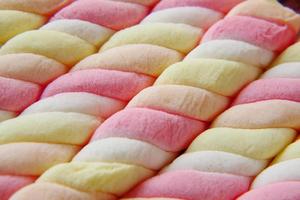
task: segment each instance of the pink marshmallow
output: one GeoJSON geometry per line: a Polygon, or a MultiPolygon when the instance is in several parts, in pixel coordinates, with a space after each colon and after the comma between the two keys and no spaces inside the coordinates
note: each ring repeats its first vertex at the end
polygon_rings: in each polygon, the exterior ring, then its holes
{"type": "Polygon", "coordinates": [[[54,15],[54,17],[50,20],[67,19],[77,19],[90,22],[109,28],[116,30],[120,30],[134,25],[140,22],[148,13],[148,9],[141,5],[131,3],[127,3],[115,1],[103,0],[79,0],[66,7],[54,15]]]}
{"type": "Polygon", "coordinates": [[[21,111],[36,101],[37,101],[40,95],[41,91],[41,89],[39,85],[32,83],[8,78],[0,77],[0,109],[7,110],[5,111],[19,112],[21,111]]]}
{"type": "Polygon", "coordinates": [[[296,32],[290,28],[286,25],[280,25],[260,19],[246,16],[233,16],[224,19],[218,22],[209,29],[204,36],[202,41],[205,42],[212,40],[225,39],[230,39],[242,41],[273,51],[282,51],[294,42],[296,38],[296,32]]]}
{"type": "Polygon", "coordinates": [[[299,200],[300,198],[300,182],[294,182],[290,181],[292,182],[282,182],[269,185],[268,185],[264,187],[252,190],[238,198],[238,200],[299,200]]]}
{"type": "Polygon", "coordinates": [[[159,111],[142,108],[128,108],[115,114],[104,122],[96,131],[93,137],[93,140],[97,140],[102,138],[115,137],[128,137],[126,138],[141,140],[157,146],[165,151],[176,152],[183,150],[192,142],[195,137],[205,130],[205,125],[203,122],[159,111]]]}
{"type": "Polygon", "coordinates": [[[1,200],[8,200],[10,197],[12,195],[17,191],[22,188],[34,182],[36,178],[32,177],[15,176],[5,175],[1,175],[0,178],[0,194],[1,200]]]}
{"type": "Polygon", "coordinates": [[[60,93],[73,92],[86,92],[91,93],[102,96],[113,98],[124,101],[128,101],[140,91],[145,88],[152,85],[154,83],[155,79],[149,76],[128,72],[110,70],[94,69],[89,70],[84,70],[72,72],[64,75],[60,77],[51,83],[47,87],[42,95],[43,98],[55,95],[60,93]]]}
{"type": "Polygon", "coordinates": [[[287,100],[298,102],[300,102],[300,81],[299,79],[279,78],[275,78],[273,79],[263,79],[255,81],[250,84],[243,90],[242,91],[234,101],[234,105],[240,104],[251,103],[259,101],[270,100],[274,99],[287,100]]]}
{"type": "Polygon", "coordinates": [[[139,185],[134,189],[126,196],[131,197],[158,197],[181,198],[187,200],[232,200],[248,190],[250,183],[250,178],[246,177],[227,174],[202,172],[194,170],[186,170],[182,171],[178,171],[170,172],[162,174],[150,179],[139,185]]]}
{"type": "Polygon", "coordinates": [[[244,1],[242,0],[221,0],[217,1],[211,0],[163,0],[158,3],[154,9],[154,11],[156,11],[169,8],[178,7],[188,7],[186,6],[195,7],[202,7],[207,8],[221,12],[226,13],[230,10],[236,5],[244,1]]]}

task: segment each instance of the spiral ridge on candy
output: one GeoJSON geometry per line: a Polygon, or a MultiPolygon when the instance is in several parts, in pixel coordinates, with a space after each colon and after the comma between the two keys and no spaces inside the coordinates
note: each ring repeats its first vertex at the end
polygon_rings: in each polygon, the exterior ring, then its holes
{"type": "MultiPolygon", "coordinates": [[[[104,119],[109,117],[107,125],[101,126],[97,129],[105,128],[107,136],[103,135],[104,139],[98,139],[97,131],[93,138],[93,142],[89,143],[81,152],[74,157],[72,162],[64,164],[59,164],[44,173],[35,183],[24,188],[15,194],[11,199],[33,198],[40,199],[42,194],[45,199],[63,199],[69,196],[75,199],[113,199],[123,195],[138,183],[151,176],[175,157],[177,153],[187,146],[196,135],[204,129],[206,123],[192,118],[150,108],[129,108],[119,112],[111,117],[109,115],[116,111],[115,104],[111,103],[111,108],[99,106],[99,111],[106,110],[104,115],[99,116],[104,119]],[[145,157],[149,152],[154,161],[146,161],[145,157]],[[138,127],[135,123],[143,125],[138,127]],[[170,135],[162,139],[166,134],[170,135]],[[126,157],[125,152],[130,153],[126,157]],[[179,137],[182,141],[178,143],[179,137]],[[157,137],[159,133],[162,137],[157,137]],[[186,130],[189,134],[185,135],[186,130]]],[[[101,98],[125,104],[141,90],[153,84],[155,80],[168,66],[178,62],[196,46],[200,40],[204,31],[211,25],[222,17],[223,13],[206,6],[194,5],[187,1],[186,5],[178,5],[178,10],[197,10],[191,16],[199,16],[214,17],[207,23],[193,24],[194,18],[185,17],[183,21],[173,20],[174,13],[169,14],[168,8],[164,8],[160,12],[162,20],[149,18],[140,24],[120,31],[113,35],[110,40],[101,47],[99,53],[88,57],[75,65],[70,72],[51,82],[45,89],[42,95],[42,99],[26,109],[20,118],[25,117],[43,115],[47,116],[51,113],[72,113],[88,115],[99,117],[97,111],[88,106],[84,107],[80,102],[70,100],[73,94],[77,98],[81,97],[86,104],[85,95],[96,95],[101,98]]],[[[228,100],[220,95],[207,92],[203,89],[186,86],[182,87],[178,86],[179,90],[189,93],[195,92],[195,98],[205,101],[206,97],[212,99],[218,107],[218,110],[202,112],[204,116],[209,118],[227,106],[228,100]]],[[[75,9],[67,7],[54,16],[54,20],[61,17],[70,18],[66,10],[75,9]]],[[[244,64],[242,71],[253,72],[260,71],[244,64]]],[[[233,69],[237,68],[239,64],[227,63],[233,69]]],[[[110,28],[118,29],[115,23],[110,28]]],[[[203,67],[209,66],[209,60],[203,67]]],[[[78,14],[78,18],[86,17],[78,14]]],[[[234,0],[235,4],[242,1],[234,0]]],[[[252,80],[255,75],[250,75],[252,80]]],[[[176,91],[177,86],[173,85],[176,91]]],[[[156,15],[154,11],[151,15],[156,15]]]]}
{"type": "MultiPolygon", "coordinates": [[[[89,70],[82,70],[83,73],[78,75],[74,92],[60,91],[56,94],[47,92],[49,87],[59,81],[61,76],[66,73],[81,60],[93,54],[118,30],[138,23],[149,11],[150,7],[139,4],[119,1],[97,0],[79,0],[67,6],[54,15],[49,23],[37,30],[22,33],[8,41],[0,50],[0,87],[3,92],[0,98],[0,128],[0,141],[1,160],[0,193],[1,199],[7,200],[14,192],[35,181],[37,177],[49,168],[57,164],[70,161],[79,150],[87,143],[95,129],[108,117],[125,106],[125,101],[142,88],[152,83],[153,78],[135,74],[106,70],[89,70]],[[113,95],[123,91],[121,99],[111,98],[109,94],[102,96],[101,90],[108,93],[111,89],[115,90],[113,95]],[[121,81],[124,84],[133,84],[127,93],[120,85],[121,81]],[[107,19],[98,23],[93,20],[101,16],[107,19]],[[125,23],[115,30],[110,28],[123,21],[125,23]],[[114,10],[118,10],[113,19],[108,19],[114,10]],[[41,97],[40,103],[28,107],[41,97]],[[14,117],[20,113],[22,114],[14,119],[6,120],[14,117]],[[119,86],[115,86],[116,81],[119,81],[119,86]],[[115,88],[110,88],[107,82],[115,88]],[[68,16],[63,18],[64,13],[68,16]]],[[[162,50],[156,54],[163,53],[171,59],[165,59],[163,65],[181,58],[181,54],[162,50]]],[[[64,89],[69,87],[70,82],[75,82],[73,73],[69,73],[70,77],[64,80],[60,87],[64,89]]],[[[48,186],[62,193],[67,189],[57,186],[48,186]]],[[[108,56],[104,56],[101,62],[110,65],[108,56]]],[[[75,191],[79,199],[89,196],[75,191]]],[[[101,194],[101,195],[110,199],[110,195],[101,194]]]]}
{"type": "MultiPolygon", "coordinates": [[[[156,176],[145,181],[126,194],[124,199],[129,200],[142,198],[146,199],[157,198],[176,198],[188,200],[208,199],[213,200],[227,200],[235,199],[249,190],[252,180],[267,166],[271,159],[283,150],[295,137],[298,129],[297,88],[297,80],[279,78],[275,79],[270,75],[269,79],[263,79],[252,82],[254,78],[246,83],[238,82],[245,79],[238,70],[228,73],[225,77],[232,75],[230,80],[222,79],[224,77],[216,76],[210,71],[214,66],[211,64],[200,73],[202,76],[195,82],[183,78],[188,70],[171,70],[172,66],[165,71],[176,75],[176,80],[163,77],[165,73],[156,81],[166,80],[177,84],[184,80],[186,84],[203,87],[208,90],[223,96],[236,97],[231,107],[218,116],[212,123],[212,128],[205,131],[193,140],[185,153],[177,158],[156,176]],[[203,81],[206,77],[215,77],[213,88],[208,81],[203,81]],[[245,87],[238,95],[236,94],[245,87]]],[[[257,75],[269,65],[277,53],[282,51],[295,41],[296,34],[299,30],[299,16],[276,2],[257,0],[255,1],[247,1],[238,5],[229,12],[225,19],[218,22],[209,29],[204,36],[200,45],[190,53],[185,60],[187,62],[191,59],[211,60],[220,59],[244,63],[253,68],[259,69],[257,75]]],[[[269,173],[267,178],[271,179],[279,175],[274,173],[269,173]]],[[[247,199],[264,199],[263,196],[252,196],[247,199]]],[[[190,61],[189,68],[192,72],[188,74],[196,74],[190,61]]],[[[283,58],[279,56],[275,63],[281,62],[283,58]]],[[[217,69],[223,69],[220,61],[217,69]]],[[[275,70],[276,75],[280,75],[280,71],[275,70]]],[[[106,121],[100,128],[104,126],[109,121],[106,121]]],[[[263,77],[270,73],[267,71],[263,77]]],[[[286,72],[285,78],[290,74],[286,72]]],[[[283,192],[284,188],[277,193],[283,192]]],[[[287,166],[284,172],[288,171],[287,166]]]]}

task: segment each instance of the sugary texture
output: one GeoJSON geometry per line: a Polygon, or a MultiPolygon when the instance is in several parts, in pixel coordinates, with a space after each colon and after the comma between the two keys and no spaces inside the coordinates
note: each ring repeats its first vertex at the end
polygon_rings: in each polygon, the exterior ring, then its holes
{"type": "Polygon", "coordinates": [[[284,63],[276,66],[270,69],[261,76],[261,79],[276,78],[300,78],[300,63],[296,62],[292,62],[288,63],[284,63]]]}
{"type": "Polygon", "coordinates": [[[158,85],[153,87],[149,87],[143,90],[130,101],[127,107],[142,107],[149,108],[164,111],[171,113],[196,119],[198,120],[209,121],[211,120],[225,109],[229,104],[229,99],[220,95],[218,95],[202,89],[188,86],[180,85],[158,85]]]}
{"type": "MultiPolygon", "coordinates": [[[[23,32],[38,28],[43,25],[46,21],[46,18],[43,17],[35,14],[23,12],[22,11],[10,10],[0,10],[0,45],[2,45],[7,41],[17,35],[23,32]]],[[[1,0],[0,2],[0,6],[1,6],[1,2],[5,0],[1,0]]]]}
{"type": "Polygon", "coordinates": [[[226,13],[235,6],[243,1],[244,0],[223,0],[216,2],[218,1],[204,0],[161,0],[157,5],[154,10],[155,11],[156,11],[169,8],[178,7],[201,7],[210,8],[210,9],[225,13],[226,13]]]}
{"type": "Polygon", "coordinates": [[[10,199],[13,200],[24,199],[39,200],[43,199],[52,200],[71,200],[69,199],[76,200],[100,200],[98,199],[105,200],[116,200],[115,196],[100,192],[94,193],[87,193],[67,187],[64,186],[59,184],[47,183],[36,183],[25,187],[14,194],[10,199]]]}
{"type": "Polygon", "coordinates": [[[0,100],[0,109],[1,109],[14,112],[19,112],[34,102],[38,100],[39,96],[40,96],[41,90],[40,86],[37,85],[32,83],[8,78],[0,77],[0,89],[1,93],[0,100]]]}
{"type": "Polygon", "coordinates": [[[143,19],[142,23],[179,23],[186,24],[200,28],[204,30],[206,30],[215,23],[220,20],[223,16],[222,14],[213,10],[201,7],[174,7],[176,8],[171,8],[162,10],[155,12],[153,12],[143,19]]]}
{"type": "Polygon", "coordinates": [[[226,39],[228,40],[212,40],[208,42],[202,44],[189,53],[185,59],[198,58],[211,58],[220,59],[239,62],[255,66],[260,68],[264,68],[268,66],[274,57],[274,53],[265,49],[259,47],[242,41],[232,40],[226,39]]]}
{"type": "Polygon", "coordinates": [[[5,121],[0,124],[0,144],[12,143],[21,142],[43,142],[63,144],[84,145],[88,140],[96,128],[100,125],[100,121],[94,117],[87,115],[76,113],[72,113],[52,112],[50,113],[40,113],[28,115],[21,116],[10,120],[5,121]],[[51,127],[48,125],[51,124],[51,127]]]}
{"type": "Polygon", "coordinates": [[[113,48],[108,50],[88,57],[80,62],[72,68],[72,71],[91,69],[106,69],[123,71],[139,73],[155,77],[157,77],[170,65],[180,61],[183,57],[183,55],[176,51],[163,47],[154,45],[146,44],[132,44],[113,48]]]}
{"type": "Polygon", "coordinates": [[[279,24],[284,24],[288,25],[293,28],[296,32],[298,32],[300,28],[300,16],[292,10],[286,7],[283,7],[280,3],[276,1],[264,0],[253,0],[249,1],[246,1],[242,3],[239,4],[235,7],[228,13],[226,17],[235,16],[235,15],[252,16],[258,18],[265,19],[269,21],[272,21],[279,24]]]}
{"type": "Polygon", "coordinates": [[[130,139],[124,138],[113,137],[95,141],[91,143],[82,149],[79,154],[74,157],[74,161],[87,162],[118,162],[136,165],[144,167],[148,169],[157,170],[161,168],[167,164],[175,158],[175,154],[170,153],[162,150],[155,146],[145,142],[137,140],[130,139]]]}
{"type": "Polygon", "coordinates": [[[203,33],[201,29],[188,25],[184,24],[162,23],[151,23],[147,24],[142,24],[134,26],[118,32],[112,36],[110,40],[102,46],[101,51],[104,51],[118,46],[122,46],[128,44],[137,44],[141,43],[150,44],[161,46],[168,48],[173,49],[185,54],[192,50],[198,43],[203,33]]]}
{"type": "Polygon", "coordinates": [[[243,90],[234,101],[234,105],[241,104],[251,103],[260,101],[276,99],[287,100],[291,101],[300,102],[300,95],[299,97],[300,89],[300,80],[298,79],[282,78],[273,78],[271,79],[263,79],[255,81],[250,84],[245,88],[243,90]]]}
{"type": "Polygon", "coordinates": [[[76,36],[88,42],[98,48],[104,44],[110,37],[110,36],[115,32],[110,29],[92,23],[87,21],[77,20],[67,20],[64,19],[55,21],[52,22],[47,24],[42,27],[41,26],[41,30],[50,30],[64,32],[74,36],[76,36]]]}
{"type": "Polygon", "coordinates": [[[122,101],[118,101],[118,100],[89,93],[81,92],[77,92],[75,93],[63,93],[59,94],[40,100],[33,104],[22,112],[23,115],[28,114],[48,112],[72,112],[85,114],[106,119],[107,118],[116,112],[124,108],[126,104],[122,101]]]}
{"type": "Polygon", "coordinates": [[[267,161],[262,161],[249,158],[245,157],[235,154],[228,153],[220,151],[198,151],[200,152],[186,153],[176,159],[167,167],[162,171],[165,173],[170,171],[187,170],[195,170],[203,172],[214,172],[221,173],[238,175],[243,176],[255,176],[267,166],[267,161]]]}
{"type": "Polygon", "coordinates": [[[31,53],[45,56],[51,58],[68,66],[72,66],[82,59],[96,51],[95,47],[83,40],[79,38],[65,33],[54,31],[38,30],[33,31],[29,31],[22,34],[18,35],[6,43],[0,50],[0,55],[15,53],[31,53]]]}
{"type": "Polygon", "coordinates": [[[276,157],[273,161],[272,164],[274,164],[288,160],[290,160],[300,158],[300,144],[299,139],[289,145],[278,155],[276,157]]]}
{"type": "Polygon", "coordinates": [[[205,129],[205,125],[203,122],[159,111],[140,108],[128,108],[115,114],[104,122],[96,131],[92,139],[93,141],[110,137],[125,137],[143,141],[157,146],[163,150],[173,152],[177,152],[185,149],[190,142],[205,129]]]}
{"type": "Polygon", "coordinates": [[[299,157],[298,159],[295,159],[282,162],[276,164],[271,166],[266,169],[256,177],[256,178],[252,184],[251,188],[254,189],[261,188],[267,185],[276,183],[280,182],[291,181],[298,181],[299,183],[300,178],[299,173],[300,161],[299,157]]]}
{"type": "Polygon", "coordinates": [[[66,164],[61,164],[57,165],[50,169],[45,173],[38,179],[37,183],[50,182],[65,185],[71,187],[80,191],[89,192],[102,192],[120,196],[122,195],[138,183],[153,175],[152,171],[145,168],[133,165],[122,164],[118,163],[107,163],[93,162],[89,163],[83,162],[73,162],[66,164]]]}
{"type": "Polygon", "coordinates": [[[160,1],[158,0],[112,0],[110,1],[115,1],[126,2],[135,3],[147,6],[151,6],[150,7],[154,5],[158,2],[160,1]]]}
{"type": "Polygon", "coordinates": [[[223,113],[214,121],[213,126],[216,127],[248,128],[252,129],[269,128],[293,128],[297,130],[300,128],[299,116],[300,112],[300,104],[296,102],[284,100],[268,100],[270,101],[265,101],[235,106],[227,110],[223,113]]]}
{"type": "Polygon", "coordinates": [[[58,144],[36,143],[8,143],[0,146],[0,174],[11,174],[38,176],[51,167],[57,164],[65,162],[69,162],[75,154],[79,151],[79,147],[77,146],[58,144]]]}
{"type": "Polygon", "coordinates": [[[154,197],[181,198],[187,200],[199,200],[199,196],[203,199],[216,200],[234,199],[243,193],[247,191],[250,183],[250,178],[239,176],[226,174],[216,173],[200,172],[193,170],[185,170],[181,171],[177,171],[165,173],[152,178],[138,186],[126,195],[128,197],[154,197]]]}
{"type": "Polygon", "coordinates": [[[295,181],[285,181],[287,182],[282,182],[269,185],[262,187],[247,193],[246,193],[237,199],[240,200],[252,200],[256,199],[263,200],[295,200],[300,198],[300,193],[299,191],[300,187],[300,183],[295,181]]]}
{"type": "Polygon", "coordinates": [[[244,129],[222,128],[212,128],[204,132],[196,138],[188,148],[187,152],[208,151],[220,151],[227,152],[240,155],[254,159],[261,160],[267,160],[272,158],[276,155],[290,143],[293,141],[297,134],[296,130],[290,129],[279,128],[257,129],[244,129]]]}
{"type": "Polygon", "coordinates": [[[17,115],[13,112],[5,111],[4,110],[0,110],[0,122],[10,119],[15,117],[17,115]]]}
{"type": "Polygon", "coordinates": [[[283,53],[279,55],[275,61],[274,61],[272,65],[274,66],[285,63],[296,62],[300,62],[299,52],[300,50],[300,42],[297,42],[286,49],[283,53]]]}
{"type": "Polygon", "coordinates": [[[0,189],[1,199],[3,200],[7,200],[11,197],[10,196],[23,187],[34,182],[36,178],[32,177],[20,177],[8,175],[1,175],[0,178],[0,189]]]}
{"type": "Polygon", "coordinates": [[[18,10],[26,12],[34,13],[42,15],[51,15],[63,7],[74,1],[72,0],[38,0],[40,1],[32,0],[0,0],[0,10],[18,10]]]}
{"type": "Polygon", "coordinates": [[[186,85],[196,87],[202,88],[216,93],[225,96],[233,96],[244,86],[255,79],[259,75],[260,71],[259,69],[245,64],[232,61],[223,60],[215,59],[188,59],[188,60],[173,65],[166,69],[158,79],[155,83],[155,85],[168,84],[186,85]]]}
{"type": "Polygon", "coordinates": [[[120,30],[129,27],[138,23],[146,16],[148,12],[147,8],[141,5],[129,3],[125,3],[116,1],[102,0],[79,0],[64,8],[55,14],[52,20],[67,19],[77,19],[90,22],[115,30],[120,30]]]}
{"type": "Polygon", "coordinates": [[[154,78],[144,75],[128,72],[124,72],[111,70],[91,69],[89,70],[85,70],[72,72],[64,75],[60,77],[48,85],[44,91],[42,96],[43,98],[55,95],[56,94],[68,92],[87,92],[112,98],[115,98],[124,101],[128,101],[135,95],[144,88],[153,84],[154,78]]]}
{"type": "Polygon", "coordinates": [[[294,42],[296,38],[296,34],[295,31],[286,25],[278,25],[274,23],[264,20],[256,18],[245,16],[232,16],[218,22],[211,27],[206,33],[203,38],[202,42],[207,42],[213,40],[217,40],[228,39],[244,41],[249,43],[271,51],[282,51],[294,42]],[[238,29],[235,27],[239,27],[238,29]]]}
{"type": "Polygon", "coordinates": [[[63,74],[67,71],[66,67],[60,63],[56,61],[43,56],[34,54],[26,53],[19,53],[17,54],[11,54],[0,56],[0,76],[3,77],[20,80],[34,83],[42,85],[47,84],[54,79],[59,76],[63,74]],[[17,62],[21,60],[23,62],[17,62]]]}

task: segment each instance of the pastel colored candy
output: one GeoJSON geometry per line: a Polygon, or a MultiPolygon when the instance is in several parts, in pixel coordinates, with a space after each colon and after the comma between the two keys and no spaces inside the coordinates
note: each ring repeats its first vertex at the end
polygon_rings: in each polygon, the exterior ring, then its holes
{"type": "Polygon", "coordinates": [[[49,168],[55,165],[60,163],[69,162],[75,154],[79,151],[79,147],[77,146],[58,144],[36,143],[11,143],[0,145],[0,174],[13,174],[22,175],[39,176],[49,168]]]}
{"type": "Polygon", "coordinates": [[[74,0],[38,0],[40,1],[32,0],[0,0],[0,10],[19,10],[21,11],[34,13],[44,15],[50,15],[73,1],[74,0]]]}
{"type": "Polygon", "coordinates": [[[220,95],[218,95],[202,89],[188,86],[180,85],[158,85],[153,87],[149,87],[143,90],[132,99],[126,107],[142,107],[160,110],[175,114],[192,118],[199,120],[209,121],[226,109],[229,104],[229,99],[220,95]]]}
{"type": "Polygon", "coordinates": [[[87,21],[77,20],[66,20],[62,19],[62,20],[53,21],[53,22],[47,24],[42,27],[41,26],[41,30],[49,30],[58,31],[70,34],[71,35],[76,36],[88,42],[98,48],[107,41],[114,32],[114,31],[111,30],[107,28],[94,24],[87,21]]]}
{"type": "Polygon", "coordinates": [[[156,80],[155,85],[169,84],[184,85],[196,87],[208,90],[224,96],[233,96],[244,86],[255,79],[260,73],[260,69],[245,64],[232,61],[223,60],[215,59],[188,59],[186,61],[174,64],[165,70],[160,77],[156,80]]]}
{"type": "Polygon", "coordinates": [[[289,25],[291,27],[297,32],[299,31],[300,27],[300,16],[291,9],[288,8],[283,6],[278,2],[276,1],[256,0],[252,0],[250,1],[246,1],[242,3],[239,4],[235,7],[228,13],[226,17],[234,16],[235,15],[252,16],[258,18],[269,20],[269,21],[273,21],[277,23],[289,25]]]}
{"type": "Polygon", "coordinates": [[[226,39],[228,40],[215,40],[209,41],[200,45],[187,55],[185,59],[198,58],[209,58],[222,59],[226,60],[239,62],[255,66],[260,68],[264,68],[268,66],[275,56],[273,52],[245,42],[241,41],[226,39]]]}
{"type": "Polygon", "coordinates": [[[247,191],[250,183],[250,179],[246,177],[239,176],[226,174],[216,173],[200,172],[193,170],[184,170],[182,171],[178,171],[170,172],[156,176],[146,181],[139,185],[128,194],[127,197],[159,197],[178,198],[188,200],[197,200],[202,199],[217,200],[234,199],[243,193],[247,191]]]}
{"type": "MultiPolygon", "coordinates": [[[[7,41],[17,35],[23,32],[38,28],[43,25],[46,21],[47,20],[43,17],[35,14],[19,11],[13,10],[0,10],[0,45],[2,45],[7,41]]],[[[1,5],[1,0],[0,2],[0,7],[1,5]]]]}
{"type": "Polygon", "coordinates": [[[120,30],[129,27],[138,23],[147,15],[148,11],[146,7],[136,4],[119,2],[115,1],[101,0],[79,0],[64,8],[55,14],[52,20],[67,19],[77,19],[90,22],[96,24],[115,30],[120,30]]]}
{"type": "Polygon", "coordinates": [[[99,200],[97,199],[106,200],[116,200],[116,198],[112,195],[105,193],[100,192],[91,194],[87,193],[67,187],[64,186],[59,184],[47,183],[35,183],[23,188],[24,189],[20,190],[13,195],[10,199],[13,200],[20,200],[24,199],[39,200],[43,199],[52,200],[66,200],[70,199],[75,200],[99,200]]]}
{"type": "Polygon", "coordinates": [[[181,200],[183,199],[171,198],[122,198],[122,200],[181,200]]]}
{"type": "Polygon", "coordinates": [[[245,16],[232,16],[218,22],[211,27],[206,33],[203,38],[202,42],[207,42],[211,40],[218,40],[227,39],[238,40],[246,42],[260,47],[272,51],[282,51],[290,45],[295,41],[296,35],[295,31],[286,25],[278,25],[274,23],[264,20],[256,18],[245,16]],[[235,27],[240,27],[238,29],[235,27]]]}
{"type": "Polygon", "coordinates": [[[110,0],[113,1],[117,1],[126,2],[135,3],[147,6],[152,6],[156,4],[159,0],[110,0]]]}
{"type": "Polygon", "coordinates": [[[204,130],[205,124],[199,121],[159,111],[140,108],[128,108],[115,114],[104,122],[96,131],[92,139],[93,141],[110,137],[126,137],[132,139],[140,140],[157,146],[163,150],[173,152],[177,152],[185,149],[194,138],[204,130]]]}
{"type": "Polygon", "coordinates": [[[276,157],[273,161],[272,164],[274,164],[288,160],[297,159],[295,158],[300,158],[300,144],[299,140],[297,140],[293,143],[292,143],[289,145],[278,155],[276,157]]]}
{"type": "Polygon", "coordinates": [[[16,113],[2,110],[0,110],[0,122],[10,119],[16,117],[16,113]]]}
{"type": "Polygon", "coordinates": [[[148,169],[154,170],[158,170],[167,164],[173,159],[175,158],[175,154],[170,153],[162,150],[155,146],[148,143],[142,141],[124,138],[113,137],[95,141],[90,143],[86,146],[74,157],[73,161],[88,162],[116,162],[129,164],[141,166],[148,169]]]}
{"type": "Polygon", "coordinates": [[[49,113],[40,113],[28,115],[20,116],[16,118],[2,122],[0,125],[0,144],[22,142],[43,142],[63,144],[78,145],[82,145],[86,144],[89,138],[94,131],[100,124],[100,120],[94,117],[87,115],[76,113],[51,112],[49,113]]]}
{"type": "Polygon", "coordinates": [[[275,61],[274,61],[272,65],[274,66],[285,63],[294,62],[299,62],[300,60],[299,52],[300,50],[300,42],[297,42],[286,49],[283,53],[279,55],[275,61]]]}
{"type": "Polygon", "coordinates": [[[155,11],[164,9],[168,8],[179,7],[188,7],[186,6],[195,7],[203,7],[208,8],[219,11],[220,12],[226,13],[236,5],[243,1],[244,0],[223,0],[216,2],[217,1],[205,0],[184,0],[186,1],[178,0],[161,0],[157,5],[154,10],[155,11]]]}
{"type": "Polygon", "coordinates": [[[35,178],[31,177],[22,177],[7,175],[0,175],[0,189],[1,199],[4,200],[9,200],[10,196],[17,191],[23,187],[34,182],[35,180],[35,178]]]}
{"type": "Polygon", "coordinates": [[[80,191],[89,192],[100,192],[107,193],[119,196],[123,195],[131,188],[140,182],[148,178],[154,174],[152,171],[145,168],[133,165],[122,164],[118,163],[98,163],[75,162],[70,162],[72,163],[60,164],[55,166],[47,171],[38,179],[37,183],[50,182],[65,185],[80,191]]]}
{"type": "Polygon", "coordinates": [[[242,176],[255,176],[267,166],[267,161],[256,160],[238,155],[220,151],[198,151],[200,152],[186,153],[180,156],[176,159],[168,166],[163,170],[163,174],[170,171],[185,170],[195,170],[205,172],[215,172],[219,173],[232,174],[242,176]]]}
{"type": "Polygon", "coordinates": [[[77,92],[75,93],[63,93],[59,94],[40,100],[33,104],[23,111],[23,115],[27,114],[49,112],[72,112],[85,114],[103,118],[105,119],[109,117],[116,112],[124,108],[126,103],[111,98],[100,96],[94,94],[82,92],[77,92]]]}
{"type": "Polygon", "coordinates": [[[238,105],[231,108],[226,111],[217,118],[214,122],[213,126],[217,127],[248,128],[252,129],[269,128],[293,128],[297,130],[300,128],[299,124],[300,116],[300,103],[284,100],[268,100],[270,101],[265,101],[247,104],[238,105]]]}
{"type": "Polygon", "coordinates": [[[206,30],[212,25],[222,18],[223,18],[223,14],[220,13],[210,9],[198,7],[177,7],[175,8],[171,8],[158,11],[152,13],[143,19],[142,23],[179,23],[186,24],[200,28],[206,30]]]}
{"type": "Polygon", "coordinates": [[[0,100],[0,109],[3,109],[9,111],[15,112],[19,112],[21,111],[34,102],[37,101],[40,95],[41,91],[41,87],[35,84],[28,82],[12,79],[8,78],[0,77],[0,89],[1,93],[0,100]]]}
{"type": "Polygon", "coordinates": [[[51,58],[68,66],[72,66],[87,56],[94,53],[97,50],[92,45],[83,40],[79,38],[65,33],[54,31],[38,30],[26,32],[15,37],[6,43],[0,50],[0,55],[10,54],[15,53],[30,53],[42,55],[51,58]]]}
{"type": "Polygon", "coordinates": [[[187,152],[208,151],[220,151],[227,152],[240,155],[254,159],[261,160],[267,160],[272,158],[282,151],[288,144],[292,142],[297,134],[296,130],[290,129],[279,128],[267,129],[243,129],[221,128],[211,128],[204,132],[196,138],[188,148],[187,152]]]}
{"type": "Polygon", "coordinates": [[[0,56],[0,76],[34,83],[42,85],[47,84],[54,79],[59,76],[67,72],[67,70],[65,66],[56,61],[43,56],[34,54],[26,53],[21,53],[17,54],[11,54],[0,56]],[[21,60],[23,62],[17,62],[21,60]]]}
{"type": "Polygon", "coordinates": [[[103,52],[96,54],[90,56],[80,62],[72,68],[72,71],[91,69],[106,69],[123,71],[139,73],[151,76],[158,77],[168,66],[179,61],[183,59],[183,55],[174,50],[159,46],[147,44],[132,44],[113,48],[103,52]]]}
{"type": "Polygon", "coordinates": [[[122,46],[128,44],[137,44],[141,43],[150,44],[161,46],[175,50],[185,54],[192,50],[198,43],[203,33],[201,29],[188,25],[184,24],[162,23],[150,23],[148,24],[142,24],[134,26],[118,32],[112,36],[110,40],[102,46],[101,51],[104,51],[118,46],[122,46]]]}
{"type": "Polygon", "coordinates": [[[91,69],[89,70],[84,70],[72,72],[64,75],[60,77],[48,85],[42,94],[42,98],[52,96],[60,93],[71,92],[86,92],[91,93],[102,96],[113,98],[124,101],[128,101],[140,91],[145,88],[153,84],[154,78],[144,75],[128,72],[124,72],[111,70],[91,69]]]}
{"type": "Polygon", "coordinates": [[[249,191],[237,199],[240,200],[251,200],[255,199],[264,200],[283,200],[281,199],[288,200],[295,200],[300,198],[300,193],[299,191],[300,187],[300,183],[295,181],[285,181],[287,182],[282,182],[269,185],[253,190],[249,191]]]}
{"type": "Polygon", "coordinates": [[[274,78],[300,78],[300,62],[291,62],[289,63],[284,63],[276,66],[270,69],[262,75],[261,79],[274,78]]]}
{"type": "Polygon", "coordinates": [[[271,166],[266,169],[260,174],[258,175],[252,184],[252,189],[253,189],[261,188],[267,185],[276,183],[280,182],[291,181],[298,181],[299,183],[300,177],[299,169],[300,165],[300,158],[281,162],[271,166]]]}
{"type": "Polygon", "coordinates": [[[300,80],[298,79],[282,78],[274,78],[270,79],[263,79],[255,81],[250,84],[245,88],[243,90],[234,101],[234,105],[250,103],[267,100],[276,99],[288,100],[298,102],[300,102],[300,98],[298,95],[300,92],[300,80]]]}

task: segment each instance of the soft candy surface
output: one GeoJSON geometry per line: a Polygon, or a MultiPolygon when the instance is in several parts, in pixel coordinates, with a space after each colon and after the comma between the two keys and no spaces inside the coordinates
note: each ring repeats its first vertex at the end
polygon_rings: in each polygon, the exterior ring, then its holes
{"type": "Polygon", "coordinates": [[[91,22],[114,30],[120,30],[138,23],[147,15],[148,11],[146,7],[136,4],[126,3],[116,1],[102,0],[79,0],[61,10],[55,14],[52,20],[67,19],[78,19],[91,22]]]}

